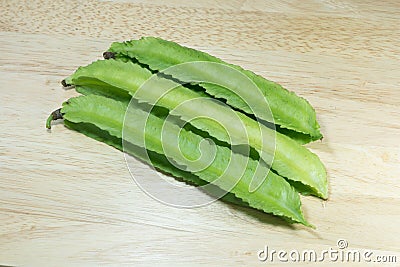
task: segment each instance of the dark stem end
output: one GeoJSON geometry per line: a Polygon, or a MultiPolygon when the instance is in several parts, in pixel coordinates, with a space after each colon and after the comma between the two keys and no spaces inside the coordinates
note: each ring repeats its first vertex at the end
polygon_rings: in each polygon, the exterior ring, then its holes
{"type": "Polygon", "coordinates": [[[113,52],[107,51],[103,53],[104,60],[105,59],[115,59],[115,53],[113,52]]]}
{"type": "Polygon", "coordinates": [[[47,129],[51,129],[51,122],[55,120],[62,119],[63,119],[63,116],[61,112],[61,108],[60,108],[56,110],[51,113],[46,122],[46,127],[47,129]]]}
{"type": "Polygon", "coordinates": [[[62,86],[65,87],[70,87],[71,85],[66,83],[65,79],[61,81],[62,86]]]}

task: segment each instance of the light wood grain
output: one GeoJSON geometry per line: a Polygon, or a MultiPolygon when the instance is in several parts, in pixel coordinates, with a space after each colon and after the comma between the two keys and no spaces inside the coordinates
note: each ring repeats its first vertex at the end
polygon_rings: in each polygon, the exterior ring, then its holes
{"type": "MultiPolygon", "coordinates": [[[[254,265],[258,263],[257,252],[266,245],[274,249],[314,249],[318,251],[336,246],[337,239],[345,238],[353,249],[371,249],[378,255],[397,255],[398,265],[400,260],[400,189],[399,185],[400,169],[400,4],[396,1],[327,0],[323,1],[169,1],[66,1],[1,1],[0,34],[0,115],[0,264],[32,266],[159,265],[254,265]],[[330,182],[330,199],[325,202],[309,197],[302,198],[306,217],[318,228],[314,231],[300,226],[288,227],[275,218],[218,202],[201,208],[181,209],[166,206],[150,198],[136,186],[129,174],[121,152],[56,124],[50,134],[43,126],[49,112],[76,93],[61,88],[58,82],[78,67],[98,58],[111,42],[146,35],[156,35],[209,52],[226,60],[243,66],[276,81],[306,98],[315,106],[325,139],[307,146],[321,157],[327,168],[330,182]]],[[[134,172],[157,175],[147,166],[137,161],[134,172]]]]}

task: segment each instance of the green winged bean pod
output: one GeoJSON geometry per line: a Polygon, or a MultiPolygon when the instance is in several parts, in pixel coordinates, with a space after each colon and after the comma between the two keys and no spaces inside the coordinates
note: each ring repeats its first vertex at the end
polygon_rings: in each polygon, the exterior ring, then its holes
{"type": "Polygon", "coordinates": [[[188,78],[195,77],[199,77],[197,84],[204,88],[207,93],[217,98],[223,98],[231,106],[248,114],[253,114],[260,119],[277,124],[279,128],[282,128],[282,132],[290,136],[294,139],[301,143],[305,143],[322,138],[314,109],[306,100],[287,90],[278,84],[268,80],[252,72],[235,65],[225,62],[220,59],[203,52],[183,46],[173,42],[153,37],[144,37],[139,40],[133,40],[121,43],[117,42],[113,43],[109,49],[105,54],[105,57],[113,57],[121,59],[125,61],[129,59],[147,65],[151,70],[160,71],[184,82],[191,82],[188,78]],[[257,86],[269,104],[273,115],[273,119],[271,119],[270,114],[263,109],[263,99],[256,97],[252,97],[254,91],[235,82],[235,77],[225,73],[220,73],[215,71],[211,68],[196,67],[177,70],[169,67],[176,65],[195,61],[212,62],[223,64],[231,67],[239,71],[251,79],[257,86]],[[249,98],[253,101],[250,106],[248,102],[249,98]],[[201,81],[213,81],[212,83],[201,81]]]}
{"type": "MultiPolygon", "coordinates": [[[[254,174],[259,162],[240,154],[234,153],[227,147],[205,143],[201,145],[205,152],[216,148],[216,153],[213,162],[206,168],[199,170],[189,161],[180,161],[179,152],[189,156],[200,152],[200,143],[204,140],[200,135],[179,128],[179,126],[159,118],[138,108],[128,109],[128,103],[96,95],[88,95],[70,99],[64,103],[60,111],[66,124],[73,127],[81,124],[85,132],[93,135],[93,131],[83,125],[93,125],[112,136],[118,140],[122,138],[133,145],[141,145],[140,136],[144,134],[147,144],[146,149],[158,154],[162,154],[166,146],[172,151],[171,159],[186,166],[188,171],[194,170],[193,173],[201,179],[209,183],[213,183],[222,189],[229,191],[239,198],[248,203],[251,207],[286,218],[291,221],[311,226],[305,219],[301,211],[301,205],[299,195],[286,180],[273,172],[269,172],[261,185],[253,192],[248,191],[249,184],[254,174]],[[223,173],[228,164],[240,165],[243,160],[247,162],[247,168],[233,188],[230,187],[232,181],[238,178],[232,172],[223,173]],[[161,142],[161,135],[167,138],[175,138],[175,131],[177,127],[180,131],[179,140],[179,149],[167,140],[161,142]],[[124,121],[127,112],[135,120],[124,121]],[[140,128],[142,120],[146,120],[146,129],[140,128]],[[125,135],[121,134],[124,127],[125,135]],[[219,179],[222,174],[223,179],[219,179]]],[[[110,140],[102,134],[99,138],[110,140]]],[[[264,164],[263,168],[269,168],[264,164]]]]}
{"type": "Polygon", "coordinates": [[[150,71],[136,64],[116,60],[96,61],[85,67],[81,67],[72,75],[65,79],[65,83],[83,88],[90,88],[101,91],[116,90],[122,97],[128,93],[140,101],[166,108],[175,112],[173,115],[179,116],[185,121],[193,117],[201,116],[206,106],[209,114],[218,114],[218,121],[228,129],[232,136],[227,136],[225,130],[212,120],[205,118],[197,119],[189,122],[195,127],[208,132],[212,136],[222,141],[235,145],[248,144],[259,152],[261,158],[272,165],[272,169],[285,178],[299,182],[311,188],[314,194],[323,198],[327,198],[327,182],[325,168],[317,156],[288,137],[258,123],[244,114],[237,111],[233,112],[228,107],[220,105],[208,97],[202,97],[202,94],[163,78],[156,78],[167,84],[171,82],[176,89],[165,92],[163,86],[155,87],[141,94],[136,94],[137,90],[153,75],[150,71]],[[236,126],[231,124],[233,114],[238,117],[245,127],[246,133],[238,130],[236,126]],[[175,109],[183,102],[201,98],[201,103],[187,105],[180,109],[175,109]],[[162,97],[155,102],[153,95],[162,97]]]}

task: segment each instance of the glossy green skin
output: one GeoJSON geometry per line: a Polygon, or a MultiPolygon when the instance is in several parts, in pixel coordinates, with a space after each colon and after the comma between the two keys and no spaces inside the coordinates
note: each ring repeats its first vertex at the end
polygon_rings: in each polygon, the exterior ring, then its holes
{"type": "MultiPolygon", "coordinates": [[[[203,186],[207,183],[191,173],[177,168],[169,162],[165,156],[151,151],[147,151],[148,157],[144,156],[142,151],[137,149],[135,146],[126,142],[124,143],[125,147],[122,146],[122,139],[117,138],[98,128],[95,125],[87,123],[74,123],[64,120],[64,124],[69,128],[79,132],[89,137],[107,144],[127,153],[135,157],[159,170],[187,183],[197,186],[203,186]]],[[[99,88],[83,87],[77,86],[75,90],[84,95],[94,94],[109,97],[108,90],[99,90],[99,88]]],[[[297,192],[306,196],[313,195],[313,191],[301,183],[290,180],[288,180],[289,184],[293,186],[297,192]]],[[[232,194],[228,193],[220,199],[224,201],[241,206],[248,207],[249,204],[237,198],[232,194]]],[[[160,115],[160,112],[152,112],[154,115],[160,118],[164,119],[167,114],[160,115]]],[[[192,131],[196,130],[190,124],[186,124],[185,129],[192,131]]],[[[118,101],[122,101],[128,104],[131,98],[119,99],[117,98],[118,101]]],[[[51,119],[47,128],[50,128],[51,119]]],[[[201,135],[204,137],[204,133],[198,133],[201,135]]],[[[256,156],[252,156],[252,158],[257,158],[256,156]]],[[[110,98],[117,99],[114,97],[110,97],[110,98]]]]}
{"type": "MultiPolygon", "coordinates": [[[[137,107],[127,109],[127,103],[96,95],[89,95],[70,99],[68,102],[64,103],[62,111],[65,121],[77,124],[82,123],[89,123],[117,138],[122,138],[131,144],[141,146],[140,136],[144,134],[146,142],[146,149],[162,155],[165,149],[169,149],[171,159],[181,165],[186,166],[187,170],[192,172],[201,179],[209,183],[213,182],[219,187],[232,193],[237,197],[245,201],[252,207],[276,215],[285,217],[292,221],[301,223],[307,226],[311,226],[304,218],[301,211],[301,205],[299,195],[289,184],[285,179],[270,171],[256,191],[250,193],[248,189],[253,176],[260,172],[255,171],[260,166],[259,162],[240,154],[234,153],[228,148],[223,146],[213,145],[207,142],[203,142],[203,138],[174,124],[146,112],[137,107]],[[185,157],[192,158],[203,153],[207,154],[211,151],[216,151],[214,160],[205,169],[195,170],[199,163],[194,161],[181,161],[181,152],[185,157]],[[179,139],[179,148],[168,140],[177,138],[175,130],[180,130],[179,139]],[[237,181],[238,168],[243,168],[243,162],[247,162],[242,177],[237,181]],[[136,118],[123,122],[127,111],[127,118],[136,118]],[[144,130],[142,126],[143,120],[147,123],[144,130]],[[232,181],[238,182],[231,189],[232,181]],[[226,172],[228,166],[235,166],[226,172]],[[161,135],[165,141],[161,142],[161,135]],[[124,123],[124,134],[122,132],[124,123]],[[221,175],[222,179],[218,179],[221,175]]],[[[261,167],[268,170],[265,164],[261,167]]]]}
{"type": "Polygon", "coordinates": [[[117,42],[113,43],[108,51],[115,53],[115,58],[120,58],[126,61],[129,58],[140,63],[148,65],[150,69],[160,71],[184,82],[192,82],[191,77],[199,77],[199,81],[215,81],[216,84],[201,82],[196,83],[201,86],[211,95],[216,97],[225,99],[228,104],[248,114],[255,114],[259,119],[275,123],[281,127],[297,132],[297,134],[287,131],[286,132],[301,143],[304,143],[322,138],[314,109],[306,100],[285,89],[280,85],[233,64],[226,63],[220,59],[203,52],[197,50],[182,46],[176,43],[153,37],[144,37],[139,40],[133,40],[121,43],[117,42]],[[170,67],[185,63],[197,61],[214,62],[228,66],[244,74],[258,87],[265,99],[261,99],[248,88],[243,88],[239,84],[232,81],[234,77],[227,73],[222,73],[215,71],[211,68],[195,67],[176,70],[170,67]],[[266,99],[273,115],[273,120],[269,113],[264,109],[266,99]],[[256,101],[250,106],[243,100],[248,100],[256,101]],[[243,99],[235,94],[236,93],[245,98],[243,99]]]}
{"type": "MultiPolygon", "coordinates": [[[[231,135],[227,135],[225,130],[218,124],[207,118],[194,120],[190,123],[200,129],[206,131],[212,136],[222,141],[233,144],[249,144],[259,152],[262,159],[269,163],[273,157],[272,167],[278,174],[291,180],[300,182],[312,189],[313,194],[327,199],[327,182],[325,169],[317,156],[288,137],[259,124],[240,112],[233,113],[242,121],[246,129],[245,134],[232,123],[232,110],[216,103],[206,96],[198,106],[194,105],[187,107],[178,114],[174,114],[186,121],[191,118],[203,114],[205,106],[210,114],[219,114],[218,121],[228,129],[231,135]]],[[[133,63],[114,60],[96,61],[85,67],[81,67],[72,75],[66,79],[66,83],[78,86],[96,85],[98,89],[112,86],[113,89],[117,88],[130,94],[141,101],[161,106],[171,110],[185,101],[201,97],[202,95],[184,87],[180,86],[164,95],[156,104],[152,96],[162,95],[154,88],[139,95],[135,94],[142,84],[152,76],[151,72],[133,63]]],[[[167,84],[174,82],[164,79],[167,84]]]]}

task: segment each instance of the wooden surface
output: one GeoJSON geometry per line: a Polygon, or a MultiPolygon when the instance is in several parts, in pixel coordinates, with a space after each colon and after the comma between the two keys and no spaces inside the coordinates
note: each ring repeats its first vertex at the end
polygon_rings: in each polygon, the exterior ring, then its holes
{"type": "MultiPolygon", "coordinates": [[[[180,264],[186,266],[205,264],[223,266],[245,265],[253,266],[259,263],[256,253],[266,245],[271,249],[313,249],[317,251],[336,247],[337,239],[346,239],[351,249],[371,249],[378,255],[396,255],[400,265],[400,143],[400,5],[398,1],[331,0],[315,1],[193,1],[174,0],[169,3],[160,0],[88,1],[0,0],[0,41],[0,264],[30,266],[161,265],[180,264]],[[329,200],[325,202],[311,197],[302,198],[305,215],[318,229],[312,230],[300,226],[288,227],[275,218],[218,202],[202,208],[180,209],[163,205],[144,194],[132,180],[121,152],[67,129],[60,124],[55,126],[50,133],[43,126],[48,113],[75,93],[61,88],[58,82],[79,67],[99,58],[110,42],[141,36],[159,36],[209,52],[228,61],[239,64],[283,85],[309,100],[315,106],[325,139],[307,146],[321,157],[328,170],[330,189],[329,200]]],[[[145,165],[137,163],[134,172],[157,175],[145,165]]]]}

